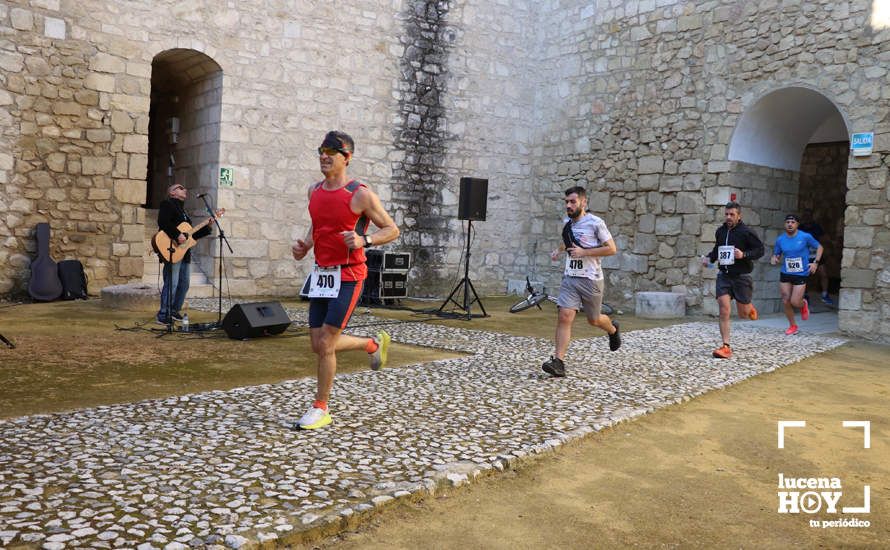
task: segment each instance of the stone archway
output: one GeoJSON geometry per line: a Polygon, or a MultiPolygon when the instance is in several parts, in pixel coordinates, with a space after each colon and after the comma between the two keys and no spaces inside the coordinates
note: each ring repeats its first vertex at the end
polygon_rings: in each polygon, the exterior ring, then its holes
{"type": "MultiPolygon", "coordinates": [[[[194,218],[206,217],[203,202],[196,197],[205,192],[216,201],[220,148],[220,128],[223,72],[219,64],[204,53],[195,50],[178,48],[164,51],[154,57],[152,64],[148,151],[149,156],[146,183],[146,234],[152,234],[156,231],[155,210],[165,197],[168,186],[174,182],[184,185],[190,192],[185,207],[194,218]]],[[[214,252],[206,241],[198,244],[199,269],[192,272],[213,274],[214,252]]],[[[199,296],[210,290],[200,288],[202,281],[193,279],[190,296],[199,296]]],[[[156,269],[149,269],[151,262],[147,260],[144,280],[154,283],[156,269]]]]}
{"type": "MultiPolygon", "coordinates": [[[[729,149],[731,190],[746,210],[745,220],[758,230],[767,248],[767,260],[776,238],[782,231],[782,221],[786,213],[813,209],[815,219],[825,229],[826,263],[835,293],[840,285],[840,262],[843,251],[844,207],[848,153],[849,126],[843,114],[831,100],[819,91],[803,86],[791,86],[772,91],[760,97],[744,112],[733,133],[729,149]]],[[[762,260],[755,269],[755,301],[764,313],[779,311],[781,306],[776,287],[778,272],[762,260]]]]}

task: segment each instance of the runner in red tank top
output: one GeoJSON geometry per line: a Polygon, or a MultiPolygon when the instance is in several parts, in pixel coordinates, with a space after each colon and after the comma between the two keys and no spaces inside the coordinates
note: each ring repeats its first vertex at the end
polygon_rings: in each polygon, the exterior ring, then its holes
{"type": "Polygon", "coordinates": [[[332,422],[328,404],[336,369],[336,351],[365,349],[370,355],[371,368],[377,370],[385,365],[390,337],[384,330],[374,338],[360,338],[342,334],[361,294],[367,270],[363,248],[387,243],[396,239],[400,233],[393,220],[383,208],[378,196],[361,183],[347,177],[347,167],[354,153],[353,138],[342,132],[332,131],[327,134],[318,150],[321,171],[326,178],[308,188],[311,225],[305,238],[297,240],[292,249],[293,257],[300,261],[314,248],[315,264],[310,275],[310,301],[309,320],[312,349],[318,356],[317,389],[314,402],[294,427],[302,429],[320,428],[332,422]],[[367,234],[369,220],[379,229],[374,234],[367,234]]]}

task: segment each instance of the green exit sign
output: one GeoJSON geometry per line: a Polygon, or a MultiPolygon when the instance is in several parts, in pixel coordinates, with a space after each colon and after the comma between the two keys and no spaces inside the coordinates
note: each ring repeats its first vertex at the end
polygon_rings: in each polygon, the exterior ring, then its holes
{"type": "Polygon", "coordinates": [[[220,167],[218,185],[221,187],[232,187],[234,184],[234,169],[230,167],[220,167]]]}

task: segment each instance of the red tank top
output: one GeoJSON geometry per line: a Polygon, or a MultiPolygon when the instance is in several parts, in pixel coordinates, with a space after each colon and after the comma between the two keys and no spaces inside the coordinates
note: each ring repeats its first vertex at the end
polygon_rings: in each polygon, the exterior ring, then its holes
{"type": "Polygon", "coordinates": [[[341,265],[341,281],[362,281],[367,277],[366,256],[363,248],[349,250],[345,244],[341,232],[346,231],[355,231],[361,235],[367,231],[368,219],[351,211],[350,203],[354,193],[359,187],[365,185],[353,179],[347,186],[332,191],[324,189],[323,182],[316,185],[310,196],[309,209],[313,227],[312,237],[314,242],[315,262],[322,267],[341,265]]]}

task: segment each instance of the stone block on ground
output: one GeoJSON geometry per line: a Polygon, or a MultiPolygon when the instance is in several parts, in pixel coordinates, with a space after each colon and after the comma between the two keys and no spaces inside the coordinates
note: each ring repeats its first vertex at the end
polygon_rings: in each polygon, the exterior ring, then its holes
{"type": "Polygon", "coordinates": [[[686,312],[685,296],[679,293],[647,291],[635,293],[635,314],[639,317],[651,319],[658,319],[681,318],[685,316],[686,312]]]}
{"type": "Polygon", "coordinates": [[[157,286],[149,285],[142,283],[129,283],[131,284],[115,285],[102,288],[100,293],[103,306],[117,309],[141,311],[146,310],[156,309],[159,303],[159,296],[157,286]]]}

